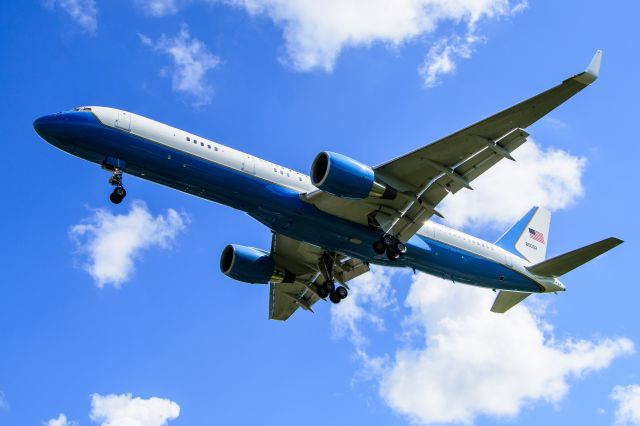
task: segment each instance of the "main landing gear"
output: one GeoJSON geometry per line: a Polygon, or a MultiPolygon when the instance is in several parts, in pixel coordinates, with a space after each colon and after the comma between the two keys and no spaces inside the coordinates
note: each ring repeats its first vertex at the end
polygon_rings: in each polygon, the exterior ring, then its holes
{"type": "Polygon", "coordinates": [[[114,168],[112,175],[109,180],[109,184],[115,187],[113,191],[110,195],[110,201],[115,204],[120,204],[126,196],[126,191],[122,183],[122,171],[118,168],[114,168]]]}
{"type": "Polygon", "coordinates": [[[324,252],[319,263],[319,268],[324,281],[321,283],[317,283],[317,292],[318,296],[324,299],[328,297],[332,303],[337,304],[348,296],[348,291],[346,287],[342,286],[336,286],[334,281],[333,272],[336,257],[335,253],[329,252],[324,252]]]}
{"type": "Polygon", "coordinates": [[[328,296],[330,301],[335,304],[339,303],[341,300],[345,299],[348,295],[348,291],[345,287],[341,286],[336,287],[334,281],[327,280],[318,286],[318,296],[324,299],[328,296]]]}
{"type": "Polygon", "coordinates": [[[376,254],[386,254],[388,259],[393,261],[404,255],[407,251],[407,247],[404,243],[393,236],[389,234],[385,234],[378,241],[373,242],[373,249],[376,254]]]}

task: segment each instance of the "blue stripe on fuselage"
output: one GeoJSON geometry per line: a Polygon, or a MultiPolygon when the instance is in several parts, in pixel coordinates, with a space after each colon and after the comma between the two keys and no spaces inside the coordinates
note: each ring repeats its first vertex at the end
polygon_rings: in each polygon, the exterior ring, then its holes
{"type": "Polygon", "coordinates": [[[407,255],[393,263],[373,252],[371,244],[381,236],[380,230],[357,224],[320,211],[313,205],[301,200],[297,191],[183,151],[177,150],[130,133],[102,125],[91,112],[68,112],[41,118],[33,126],[47,141],[65,151],[101,165],[109,155],[126,161],[125,172],[149,180],[244,211],[274,231],[331,250],[340,251],[368,262],[390,266],[405,266],[457,281],[492,288],[528,291],[541,291],[533,281],[503,265],[475,254],[420,235],[415,235],[407,244],[409,248],[407,255]]]}

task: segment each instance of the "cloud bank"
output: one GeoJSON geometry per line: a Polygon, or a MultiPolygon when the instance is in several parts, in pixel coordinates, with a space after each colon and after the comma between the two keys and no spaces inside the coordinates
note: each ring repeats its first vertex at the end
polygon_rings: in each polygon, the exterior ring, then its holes
{"type": "Polygon", "coordinates": [[[513,418],[526,406],[537,402],[560,403],[570,390],[570,382],[591,372],[606,368],[616,357],[633,353],[635,345],[627,338],[604,338],[597,340],[575,339],[558,339],[553,332],[553,327],[525,304],[517,306],[502,316],[489,311],[496,293],[474,287],[454,284],[425,274],[414,275],[405,304],[409,312],[396,321],[400,328],[398,347],[391,354],[371,355],[367,343],[375,343],[376,333],[365,334],[362,330],[372,322],[377,330],[384,330],[390,319],[370,312],[395,301],[387,274],[379,268],[353,282],[351,295],[356,295],[357,299],[332,307],[332,321],[335,330],[351,339],[354,345],[356,358],[361,362],[367,377],[378,382],[380,396],[393,410],[406,416],[417,424],[455,423],[472,424],[478,416],[513,418]],[[379,290],[377,297],[357,296],[359,291],[373,293],[379,290]],[[373,283],[382,283],[376,288],[368,288],[373,283]],[[392,302],[379,302],[388,297],[392,302]]]}
{"type": "Polygon", "coordinates": [[[634,352],[633,342],[625,338],[605,338],[597,341],[568,339],[562,340],[555,338],[551,324],[543,321],[524,305],[517,306],[506,315],[498,315],[488,311],[496,294],[486,290],[468,286],[456,285],[428,275],[419,275],[413,280],[406,303],[410,310],[406,327],[413,327],[422,337],[422,343],[414,347],[405,347],[398,349],[380,380],[380,394],[390,407],[422,424],[457,422],[471,424],[477,416],[515,417],[526,404],[538,401],[557,403],[565,397],[569,389],[569,379],[581,377],[587,373],[605,368],[617,357],[634,352]]]}
{"type": "Polygon", "coordinates": [[[124,214],[116,214],[104,209],[99,209],[91,216],[71,228],[70,233],[80,251],[86,258],[83,262],[84,269],[93,277],[97,286],[102,287],[109,285],[119,288],[122,284],[131,278],[135,270],[134,262],[144,250],[154,247],[169,248],[180,232],[184,230],[188,221],[187,217],[172,209],[168,209],[165,215],[152,216],[144,202],[134,200],[128,213],[124,214]]]}
{"type": "MultiPolygon", "coordinates": [[[[298,71],[321,70],[327,72],[332,72],[341,53],[350,48],[368,47],[375,44],[382,44],[395,49],[412,42],[422,42],[425,38],[432,45],[418,71],[427,88],[438,84],[440,76],[455,72],[457,60],[469,58],[473,53],[475,44],[484,39],[478,35],[477,29],[482,20],[498,19],[512,16],[526,8],[527,0],[370,0],[328,0],[320,2],[311,0],[199,0],[214,5],[227,5],[245,10],[250,16],[268,18],[283,31],[285,53],[280,58],[283,63],[298,71]],[[428,39],[442,32],[441,27],[447,27],[448,36],[439,36],[435,41],[428,39]]],[[[151,16],[163,16],[177,13],[180,6],[192,2],[188,0],[137,0],[138,5],[151,16]]]]}
{"type": "MultiPolygon", "coordinates": [[[[421,37],[432,35],[444,22],[462,25],[465,34],[472,34],[478,22],[483,19],[508,16],[522,9],[524,2],[515,3],[508,0],[399,0],[391,2],[384,0],[363,1],[359,0],[330,0],[319,2],[308,0],[227,0],[223,2],[245,9],[251,15],[268,17],[283,29],[288,62],[294,69],[305,71],[315,69],[332,70],[340,53],[346,48],[368,46],[377,43],[397,47],[421,37]]],[[[441,69],[432,71],[433,75],[452,71],[441,69]]]]}

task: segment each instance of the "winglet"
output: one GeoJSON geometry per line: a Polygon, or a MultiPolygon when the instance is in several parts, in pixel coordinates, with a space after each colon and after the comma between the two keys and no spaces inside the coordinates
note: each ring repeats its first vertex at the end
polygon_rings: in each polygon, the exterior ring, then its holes
{"type": "Polygon", "coordinates": [[[599,75],[602,57],[602,50],[597,50],[590,63],[586,71],[582,72],[574,77],[575,80],[583,84],[588,85],[592,83],[597,79],[599,75]]]}

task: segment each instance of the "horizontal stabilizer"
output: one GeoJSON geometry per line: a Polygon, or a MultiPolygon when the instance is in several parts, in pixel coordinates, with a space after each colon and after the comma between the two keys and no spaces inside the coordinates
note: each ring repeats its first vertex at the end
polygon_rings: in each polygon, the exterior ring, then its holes
{"type": "Polygon", "coordinates": [[[508,291],[502,290],[504,291],[500,291],[493,304],[491,311],[497,313],[504,313],[528,297],[532,293],[520,292],[516,292],[508,291]]]}
{"type": "Polygon", "coordinates": [[[569,272],[587,262],[606,252],[624,242],[617,238],[611,237],[606,239],[561,255],[527,267],[528,270],[534,274],[547,277],[559,277],[569,272]]]}

